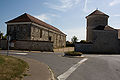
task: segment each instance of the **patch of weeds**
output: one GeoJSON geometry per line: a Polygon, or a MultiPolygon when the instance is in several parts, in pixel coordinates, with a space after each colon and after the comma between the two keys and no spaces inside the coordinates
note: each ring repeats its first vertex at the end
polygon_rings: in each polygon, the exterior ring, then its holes
{"type": "Polygon", "coordinates": [[[17,80],[17,78],[22,78],[21,75],[25,72],[28,67],[28,64],[24,61],[20,59],[14,58],[16,57],[8,56],[0,55],[0,80],[17,80]]]}
{"type": "Polygon", "coordinates": [[[81,56],[83,54],[80,52],[69,51],[71,52],[66,52],[64,53],[66,57],[67,56],[81,56]]]}

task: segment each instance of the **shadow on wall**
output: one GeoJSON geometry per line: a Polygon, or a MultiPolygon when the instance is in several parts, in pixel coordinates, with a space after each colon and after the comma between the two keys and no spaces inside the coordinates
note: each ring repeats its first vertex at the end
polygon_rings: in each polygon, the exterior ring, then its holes
{"type": "MultiPolygon", "coordinates": [[[[53,42],[47,41],[38,41],[24,40],[20,40],[18,41],[14,41],[10,43],[10,49],[15,50],[26,50],[33,51],[31,50],[35,51],[33,50],[38,51],[44,51],[53,52],[53,42]]],[[[0,45],[2,49],[7,49],[7,40],[0,40],[0,45]]]]}

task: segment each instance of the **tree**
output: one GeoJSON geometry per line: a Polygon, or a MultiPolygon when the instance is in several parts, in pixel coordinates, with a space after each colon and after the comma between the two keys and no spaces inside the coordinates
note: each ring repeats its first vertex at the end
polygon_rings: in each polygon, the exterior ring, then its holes
{"type": "Polygon", "coordinates": [[[73,43],[69,41],[66,41],[66,47],[74,47],[73,43]]]}
{"type": "Polygon", "coordinates": [[[87,41],[85,40],[81,40],[80,43],[87,43],[87,41]]]}
{"type": "Polygon", "coordinates": [[[0,32],[0,39],[4,38],[3,37],[3,33],[0,32]]]}
{"type": "Polygon", "coordinates": [[[0,39],[2,39],[6,40],[7,38],[7,34],[4,35],[3,33],[0,33],[0,39]]]}
{"type": "Polygon", "coordinates": [[[66,41],[66,44],[72,44],[68,41],[66,41]]]}
{"type": "Polygon", "coordinates": [[[79,41],[77,40],[79,39],[75,36],[74,35],[71,39],[72,43],[75,44],[75,42],[79,41]]]}
{"type": "Polygon", "coordinates": [[[7,34],[6,34],[1,38],[5,40],[7,39],[7,34]]]}

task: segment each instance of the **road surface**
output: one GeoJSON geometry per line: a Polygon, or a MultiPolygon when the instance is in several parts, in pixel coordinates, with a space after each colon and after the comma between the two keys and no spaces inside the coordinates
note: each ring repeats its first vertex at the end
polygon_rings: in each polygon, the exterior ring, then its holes
{"type": "MultiPolygon", "coordinates": [[[[17,56],[21,56],[34,59],[39,61],[42,62],[43,62],[50,66],[50,67],[53,71],[55,75],[56,78],[62,75],[63,79],[58,79],[61,80],[120,80],[120,55],[85,55],[84,54],[85,58],[74,58],[62,57],[63,53],[46,53],[48,52],[41,53],[43,52],[39,53],[33,53],[29,52],[29,54],[27,51],[24,55],[24,51],[22,55],[22,53],[15,52],[11,52],[10,55],[14,54],[12,53],[17,53],[17,56]],[[84,60],[85,59],[87,60],[84,60]]],[[[1,53],[5,54],[6,52],[5,51],[1,51],[0,53],[1,53]]]]}

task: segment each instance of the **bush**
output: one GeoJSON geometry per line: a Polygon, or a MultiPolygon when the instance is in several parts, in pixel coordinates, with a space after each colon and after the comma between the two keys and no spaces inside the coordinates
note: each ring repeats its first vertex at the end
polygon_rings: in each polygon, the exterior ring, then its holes
{"type": "Polygon", "coordinates": [[[66,44],[66,47],[74,47],[74,44],[70,43],[72,44],[66,44]]]}
{"type": "Polygon", "coordinates": [[[87,44],[92,44],[92,42],[88,42],[85,40],[81,40],[80,43],[87,44]]]}
{"type": "Polygon", "coordinates": [[[66,47],[74,47],[74,44],[72,42],[66,41],[66,47]]]}
{"type": "Polygon", "coordinates": [[[87,41],[83,40],[81,40],[80,43],[87,43],[87,41]]]}
{"type": "Polygon", "coordinates": [[[70,52],[65,52],[65,56],[81,56],[83,54],[80,52],[76,52],[72,51],[70,52]]]}

